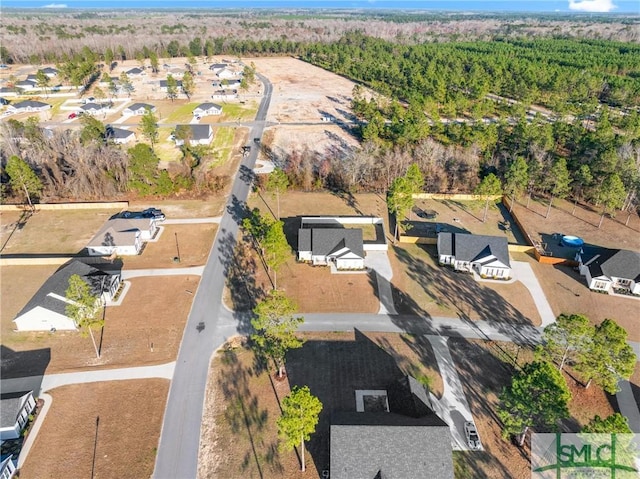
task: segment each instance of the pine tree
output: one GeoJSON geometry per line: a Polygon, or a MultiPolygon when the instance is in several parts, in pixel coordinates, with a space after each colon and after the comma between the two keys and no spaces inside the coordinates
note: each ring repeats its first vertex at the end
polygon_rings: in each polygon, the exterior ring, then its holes
{"type": "Polygon", "coordinates": [[[39,197],[43,189],[43,184],[34,171],[26,162],[14,154],[9,158],[5,167],[5,171],[9,178],[9,183],[15,194],[23,194],[28,203],[30,208],[34,211],[33,201],[39,197]]]}
{"type": "Polygon", "coordinates": [[[96,353],[96,357],[100,359],[100,354],[92,330],[102,327],[104,322],[99,314],[101,303],[101,298],[92,293],[89,285],[79,275],[75,274],[69,278],[68,287],[65,294],[68,303],[65,309],[66,314],[72,319],[78,328],[85,334],[89,333],[96,353]]]}

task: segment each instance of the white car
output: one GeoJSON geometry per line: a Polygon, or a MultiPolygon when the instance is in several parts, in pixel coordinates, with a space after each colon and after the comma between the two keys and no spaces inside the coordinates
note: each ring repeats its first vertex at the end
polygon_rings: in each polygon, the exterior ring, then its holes
{"type": "Polygon", "coordinates": [[[465,434],[469,448],[473,450],[479,450],[481,447],[481,445],[478,433],[475,425],[472,421],[468,421],[464,423],[464,428],[465,434]]]}

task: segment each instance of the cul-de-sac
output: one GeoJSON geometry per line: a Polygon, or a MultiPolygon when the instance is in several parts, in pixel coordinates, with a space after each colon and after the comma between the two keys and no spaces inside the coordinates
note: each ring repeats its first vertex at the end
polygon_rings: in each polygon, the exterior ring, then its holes
{"type": "Polygon", "coordinates": [[[570,2],[569,13],[525,14],[376,10],[4,8],[0,44],[0,478],[237,478],[426,479],[570,477],[579,462],[586,477],[638,477],[640,468],[640,18],[637,13],[579,13],[597,11],[570,7],[595,1],[570,2]],[[592,457],[586,445],[558,452],[570,437],[593,442],[597,432],[616,453],[592,457]]]}

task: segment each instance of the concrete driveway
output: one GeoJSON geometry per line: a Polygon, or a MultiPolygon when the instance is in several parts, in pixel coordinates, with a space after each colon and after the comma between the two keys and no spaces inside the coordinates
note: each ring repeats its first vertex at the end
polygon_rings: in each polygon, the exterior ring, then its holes
{"type": "Polygon", "coordinates": [[[378,297],[380,302],[380,306],[378,314],[397,314],[393,299],[391,284],[390,282],[393,276],[392,268],[388,256],[387,251],[367,251],[364,262],[365,267],[371,270],[375,271],[378,288],[378,297]]]}
{"type": "Polygon", "coordinates": [[[466,397],[447,343],[448,337],[429,335],[427,337],[433,349],[443,382],[444,391],[441,399],[437,399],[431,392],[430,396],[434,410],[438,415],[442,419],[450,426],[453,450],[469,450],[464,431],[464,423],[473,419],[466,397]]]}
{"type": "Polygon", "coordinates": [[[529,291],[533,299],[542,321],[541,327],[543,328],[555,321],[555,316],[547,300],[546,296],[531,267],[527,262],[513,261],[511,263],[514,277],[524,285],[529,291]]]}

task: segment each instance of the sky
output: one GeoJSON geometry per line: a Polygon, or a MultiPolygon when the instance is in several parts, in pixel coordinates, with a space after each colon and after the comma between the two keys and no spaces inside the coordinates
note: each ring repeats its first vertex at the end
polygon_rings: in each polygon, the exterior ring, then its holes
{"type": "Polygon", "coordinates": [[[307,0],[102,0],[62,0],[58,1],[26,0],[2,0],[2,8],[47,8],[51,9],[66,8],[137,9],[141,8],[196,9],[243,8],[304,8],[387,9],[438,10],[461,11],[512,12],[608,13],[633,13],[640,14],[640,0],[448,0],[307,0]]]}

